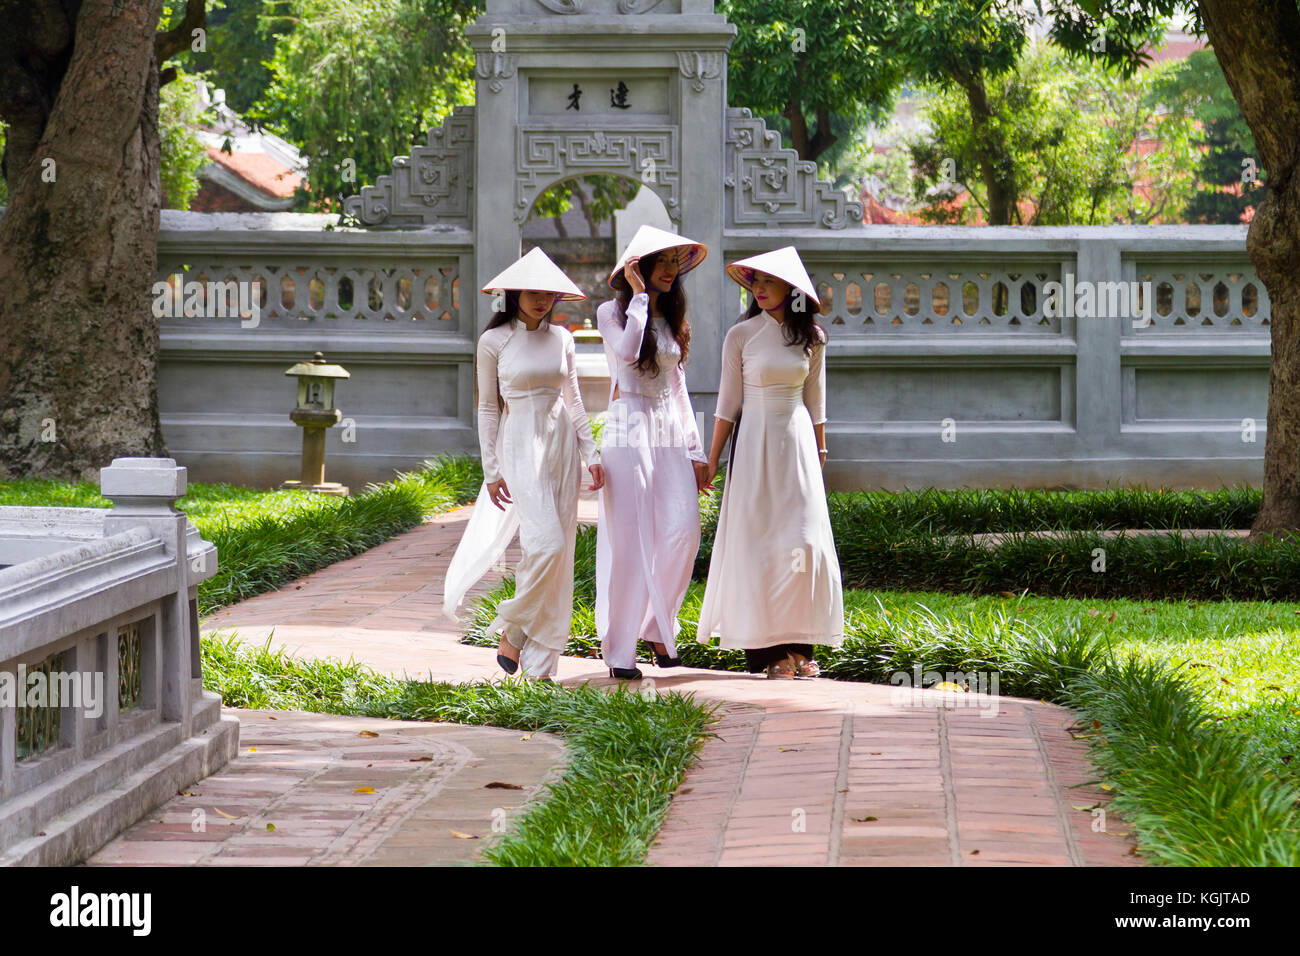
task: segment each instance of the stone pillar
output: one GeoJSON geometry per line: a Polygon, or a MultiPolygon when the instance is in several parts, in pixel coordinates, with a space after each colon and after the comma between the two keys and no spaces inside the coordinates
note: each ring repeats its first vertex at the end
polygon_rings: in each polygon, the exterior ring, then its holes
{"type": "Polygon", "coordinates": [[[721,33],[695,38],[694,49],[684,50],[678,60],[680,127],[682,131],[682,234],[708,245],[710,251],[706,262],[685,278],[693,334],[687,368],[687,384],[700,425],[701,439],[706,452],[711,445],[723,339],[739,314],[734,284],[726,275],[723,243],[725,192],[723,188],[727,105],[727,52],[735,36],[735,27],[725,22],[721,33]]]}
{"type": "MultiPolygon", "coordinates": [[[[1075,317],[1076,363],[1076,423],[1078,446],[1083,457],[1098,458],[1118,448],[1121,437],[1122,394],[1121,340],[1128,317],[1075,317]]],[[[1119,242],[1112,239],[1083,239],[1078,242],[1075,284],[1086,281],[1094,284],[1120,281],[1123,277],[1119,242]]]]}
{"type": "MultiPolygon", "coordinates": [[[[187,517],[174,507],[174,502],[185,495],[187,487],[187,470],[169,458],[116,458],[109,467],[101,468],[101,494],[113,502],[113,508],[104,521],[105,536],[142,526],[162,542],[167,553],[173,560],[167,595],[163,600],[160,616],[161,659],[156,662],[161,674],[160,716],[162,720],[180,722],[183,739],[191,736],[192,699],[191,670],[192,623],[188,605],[189,578],[186,549],[187,517]]],[[[116,654],[115,645],[108,653],[116,654]]]]}

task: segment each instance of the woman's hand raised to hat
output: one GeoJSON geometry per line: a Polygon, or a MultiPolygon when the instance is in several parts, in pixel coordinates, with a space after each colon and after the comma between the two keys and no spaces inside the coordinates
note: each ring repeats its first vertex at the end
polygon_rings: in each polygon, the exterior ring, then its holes
{"type": "Polygon", "coordinates": [[[505,505],[513,502],[510,497],[509,490],[503,478],[494,482],[488,483],[487,488],[490,500],[501,510],[505,510],[505,505]]]}
{"type": "Polygon", "coordinates": [[[592,476],[593,484],[589,490],[599,490],[605,485],[605,471],[602,464],[592,464],[587,467],[592,476]]]}
{"type": "Polygon", "coordinates": [[[646,290],[645,282],[638,267],[640,257],[631,257],[624,265],[623,273],[631,288],[634,295],[644,293],[646,290]]]}

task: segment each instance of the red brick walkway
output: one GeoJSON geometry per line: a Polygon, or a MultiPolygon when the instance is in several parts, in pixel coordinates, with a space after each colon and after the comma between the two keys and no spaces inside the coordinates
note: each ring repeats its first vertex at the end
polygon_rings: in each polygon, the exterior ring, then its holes
{"type": "Polygon", "coordinates": [[[496,728],[279,711],[232,710],[241,723],[239,757],[222,770],[183,791],[103,847],[86,862],[93,866],[150,866],[455,865],[475,862],[483,846],[508,829],[510,821],[563,765],[563,745],[554,735],[496,728]]]}
{"type": "MultiPolygon", "coordinates": [[[[1083,783],[1092,777],[1085,744],[1070,737],[1071,712],[1040,702],[976,694],[953,695],[831,680],[770,681],[761,676],[680,668],[664,670],[643,664],[642,692],[684,692],[720,707],[716,732],[679,788],[649,863],[668,865],[1140,865],[1119,817],[1105,813],[1106,793],[1083,783]]],[[[212,616],[204,630],[236,630],[243,640],[274,645],[304,657],[352,657],[382,673],[460,682],[500,678],[493,650],[459,644],[457,627],[441,616],[442,578],[470,511],[459,509],[356,557],[212,616]]],[[[598,661],[565,657],[559,672],[564,683],[613,684],[598,661]]],[[[590,499],[584,500],[579,519],[595,518],[590,499]]],[[[485,580],[471,597],[493,586],[485,580]]]]}

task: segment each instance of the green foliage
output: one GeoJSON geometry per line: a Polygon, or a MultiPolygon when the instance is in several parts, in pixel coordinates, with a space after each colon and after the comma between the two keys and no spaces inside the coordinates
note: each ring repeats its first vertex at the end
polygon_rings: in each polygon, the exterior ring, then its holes
{"type": "Polygon", "coordinates": [[[1213,51],[1203,49],[1195,51],[1182,61],[1172,64],[1157,82],[1156,91],[1171,113],[1191,119],[1200,128],[1192,137],[1194,147],[1201,152],[1196,190],[1185,205],[1184,218],[1190,222],[1218,224],[1240,224],[1246,211],[1260,202],[1265,171],[1257,166],[1258,156],[1253,135],[1242,116],[1213,51]]]}
{"type": "Polygon", "coordinates": [[[491,684],[456,685],[395,680],[352,662],[300,660],[266,646],[248,648],[233,634],[202,639],[204,686],[221,694],[226,706],[304,710],[313,712],[497,726],[563,735],[568,758],[559,779],[546,787],[507,834],[485,847],[483,862],[497,865],[550,866],[617,866],[642,864],[669,806],[672,793],[703,744],[713,712],[676,693],[642,697],[622,689],[607,694],[592,686],[569,688],[520,680],[491,684]]]}
{"type": "Polygon", "coordinates": [[[893,1],[883,0],[720,0],[715,9],[740,28],[728,55],[728,105],[750,108],[755,114],[770,116],[770,126],[788,134],[791,115],[807,123],[810,149],[801,153],[802,159],[833,161],[852,139],[852,132],[869,120],[881,121],[892,108],[894,92],[903,75],[892,49],[893,1]]]}
{"type": "Polygon", "coordinates": [[[1036,7],[1050,25],[1050,37],[1055,44],[1072,54],[1102,61],[1125,76],[1132,76],[1136,70],[1150,62],[1150,49],[1163,38],[1165,28],[1176,14],[1188,14],[1192,33],[1203,33],[1203,27],[1199,6],[1194,0],[1055,0],[1037,0],[1036,7]]]}
{"type": "Polygon", "coordinates": [[[284,13],[274,19],[272,28],[280,35],[271,64],[273,80],[249,115],[301,147],[309,166],[307,191],[299,196],[299,207],[337,211],[341,199],[390,171],[393,156],[406,154],[413,143],[424,144],[430,129],[438,125],[455,104],[473,101],[473,55],[462,32],[475,15],[474,4],[465,0],[287,0],[284,13]]]}
{"type": "MultiPolygon", "coordinates": [[[[282,0],[209,0],[206,22],[205,51],[185,51],[176,58],[192,72],[209,74],[213,87],[226,90],[226,103],[236,112],[242,114],[250,110],[271,83],[272,76],[269,65],[274,55],[279,36],[293,30],[293,20],[275,17],[276,8],[284,6],[282,0]]],[[[183,16],[185,4],[179,0],[169,0],[168,6],[177,8],[176,21],[183,16]]],[[[164,22],[173,22],[164,14],[164,22]]]]}
{"type": "Polygon", "coordinates": [[[161,88],[159,107],[159,131],[161,147],[160,170],[164,208],[187,209],[200,187],[198,172],[208,161],[206,151],[192,131],[200,118],[196,100],[198,77],[178,69],[176,78],[161,88]]]}
{"type": "Polygon", "coordinates": [[[1176,491],[1138,486],[1081,491],[1051,491],[1032,489],[924,489],[893,492],[831,492],[827,499],[835,531],[849,533],[855,524],[891,523],[915,528],[919,533],[950,534],[1076,529],[1081,530],[1194,528],[1199,529],[1235,529],[1251,527],[1263,497],[1259,489],[1243,485],[1212,490],[1176,491]]]}
{"type": "Polygon", "coordinates": [[[903,63],[908,75],[919,80],[936,84],[968,84],[993,79],[1013,69],[1026,42],[1026,32],[1032,21],[1032,10],[1017,0],[913,0],[896,4],[897,19],[890,47],[891,53],[903,63]]]}
{"type": "Polygon", "coordinates": [[[1248,737],[1218,728],[1188,679],[1162,664],[1131,657],[1082,674],[1070,685],[1069,698],[1090,717],[1092,753],[1108,788],[1115,792],[1114,807],[1137,831],[1141,852],[1159,863],[1180,866],[1295,866],[1300,864],[1300,800],[1294,783],[1259,765],[1248,737]]]}
{"type": "Polygon", "coordinates": [[[972,123],[968,93],[953,85],[935,86],[923,111],[931,131],[908,144],[917,173],[913,197],[919,201],[952,199],[965,187],[972,201],[961,206],[928,207],[921,215],[937,222],[968,222],[991,215],[982,165],[990,160],[983,138],[998,140],[1004,162],[999,168],[1000,179],[1016,203],[1029,199],[1034,211],[1026,220],[1018,207],[1012,221],[1032,225],[1143,223],[1180,214],[1193,188],[1195,153],[1189,142],[1194,127],[1189,115],[1163,111],[1158,91],[1174,64],[1157,66],[1124,80],[1092,61],[1074,60],[1046,44],[1032,44],[1008,71],[988,80],[989,128],[982,135],[972,123]],[[1132,149],[1136,140],[1152,148],[1132,149]]]}

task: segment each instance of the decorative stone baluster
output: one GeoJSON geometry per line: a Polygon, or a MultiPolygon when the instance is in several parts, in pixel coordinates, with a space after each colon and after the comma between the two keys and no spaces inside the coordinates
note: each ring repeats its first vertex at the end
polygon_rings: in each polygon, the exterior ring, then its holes
{"type": "Polygon", "coordinates": [[[173,575],[160,614],[162,658],[160,665],[162,680],[161,716],[164,721],[179,721],[184,739],[191,735],[193,692],[191,678],[200,676],[192,672],[193,646],[198,639],[190,613],[188,595],[190,578],[186,551],[187,517],[174,507],[174,502],[185,495],[187,488],[187,470],[170,458],[116,458],[110,466],[101,469],[101,494],[113,502],[113,509],[104,521],[104,533],[108,535],[143,526],[155,537],[162,541],[168,555],[173,557],[173,575]]]}

